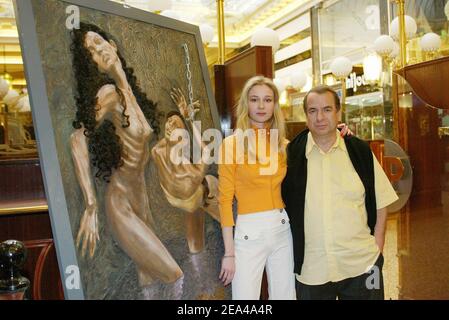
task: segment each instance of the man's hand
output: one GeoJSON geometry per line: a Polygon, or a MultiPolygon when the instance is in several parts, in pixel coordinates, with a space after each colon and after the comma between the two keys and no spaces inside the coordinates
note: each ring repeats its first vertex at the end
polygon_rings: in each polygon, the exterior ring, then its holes
{"type": "Polygon", "coordinates": [[[342,123],[337,126],[338,129],[341,129],[340,134],[342,137],[347,136],[352,136],[353,134],[353,133],[345,123],[342,123]]]}
{"type": "Polygon", "coordinates": [[[378,246],[381,253],[383,252],[384,245],[385,241],[386,226],[387,212],[387,208],[377,209],[377,219],[374,232],[374,235],[377,246],[378,246]]]}
{"type": "Polygon", "coordinates": [[[385,233],[383,233],[379,232],[375,234],[375,239],[376,243],[379,248],[379,249],[382,254],[383,250],[385,241],[385,233]]]}
{"type": "Polygon", "coordinates": [[[100,240],[99,235],[98,228],[97,205],[93,204],[88,206],[85,210],[82,217],[79,230],[77,236],[76,242],[78,249],[82,241],[82,246],[81,253],[82,257],[85,257],[86,249],[89,248],[89,254],[92,259],[95,252],[96,246],[96,242],[100,240]]]}

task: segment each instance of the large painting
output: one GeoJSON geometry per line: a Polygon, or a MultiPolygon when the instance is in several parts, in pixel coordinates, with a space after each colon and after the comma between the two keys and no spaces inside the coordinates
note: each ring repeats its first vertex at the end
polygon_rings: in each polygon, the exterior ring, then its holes
{"type": "MultiPolygon", "coordinates": [[[[108,1],[17,0],[15,4],[29,90],[52,225],[66,298],[77,299],[228,299],[229,293],[218,280],[220,261],[223,251],[218,212],[216,167],[202,162],[183,161],[175,164],[170,157],[176,144],[169,137],[174,130],[182,128],[193,145],[196,136],[194,122],[201,123],[200,133],[209,128],[217,128],[219,123],[211,88],[198,27],[108,1]]],[[[200,150],[205,143],[199,141],[200,150]]]]}

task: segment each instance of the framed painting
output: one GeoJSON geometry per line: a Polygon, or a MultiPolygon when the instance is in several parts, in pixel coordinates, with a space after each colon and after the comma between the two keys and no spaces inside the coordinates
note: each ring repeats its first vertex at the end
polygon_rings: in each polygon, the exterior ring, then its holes
{"type": "MultiPolygon", "coordinates": [[[[218,212],[216,166],[193,162],[172,163],[170,156],[173,146],[169,136],[175,129],[182,129],[188,134],[194,132],[194,122],[201,124],[200,133],[212,128],[219,129],[219,122],[198,27],[165,17],[104,0],[15,0],[15,7],[37,141],[53,232],[66,299],[228,299],[231,293],[218,281],[220,262],[223,250],[218,212]]],[[[195,135],[187,135],[191,142],[195,135]]]]}

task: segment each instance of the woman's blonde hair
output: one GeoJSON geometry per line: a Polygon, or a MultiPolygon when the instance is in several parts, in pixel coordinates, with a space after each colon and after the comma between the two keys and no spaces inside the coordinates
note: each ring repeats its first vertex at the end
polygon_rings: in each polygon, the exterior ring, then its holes
{"type": "Polygon", "coordinates": [[[236,129],[240,129],[244,132],[251,128],[249,114],[249,92],[255,85],[264,85],[270,88],[274,95],[274,110],[269,129],[278,129],[278,148],[281,152],[285,152],[285,124],[283,114],[279,102],[279,91],[271,79],[263,76],[254,76],[247,81],[244,86],[239,100],[236,106],[236,129]]]}

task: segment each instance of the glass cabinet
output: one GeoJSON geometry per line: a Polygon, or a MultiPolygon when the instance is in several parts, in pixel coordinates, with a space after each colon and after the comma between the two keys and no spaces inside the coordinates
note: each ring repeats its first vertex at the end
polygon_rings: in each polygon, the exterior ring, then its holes
{"type": "Polygon", "coordinates": [[[380,92],[374,92],[361,95],[348,97],[346,99],[346,112],[344,116],[344,121],[354,133],[358,137],[364,140],[380,140],[385,138],[385,115],[383,94],[380,92]]]}

